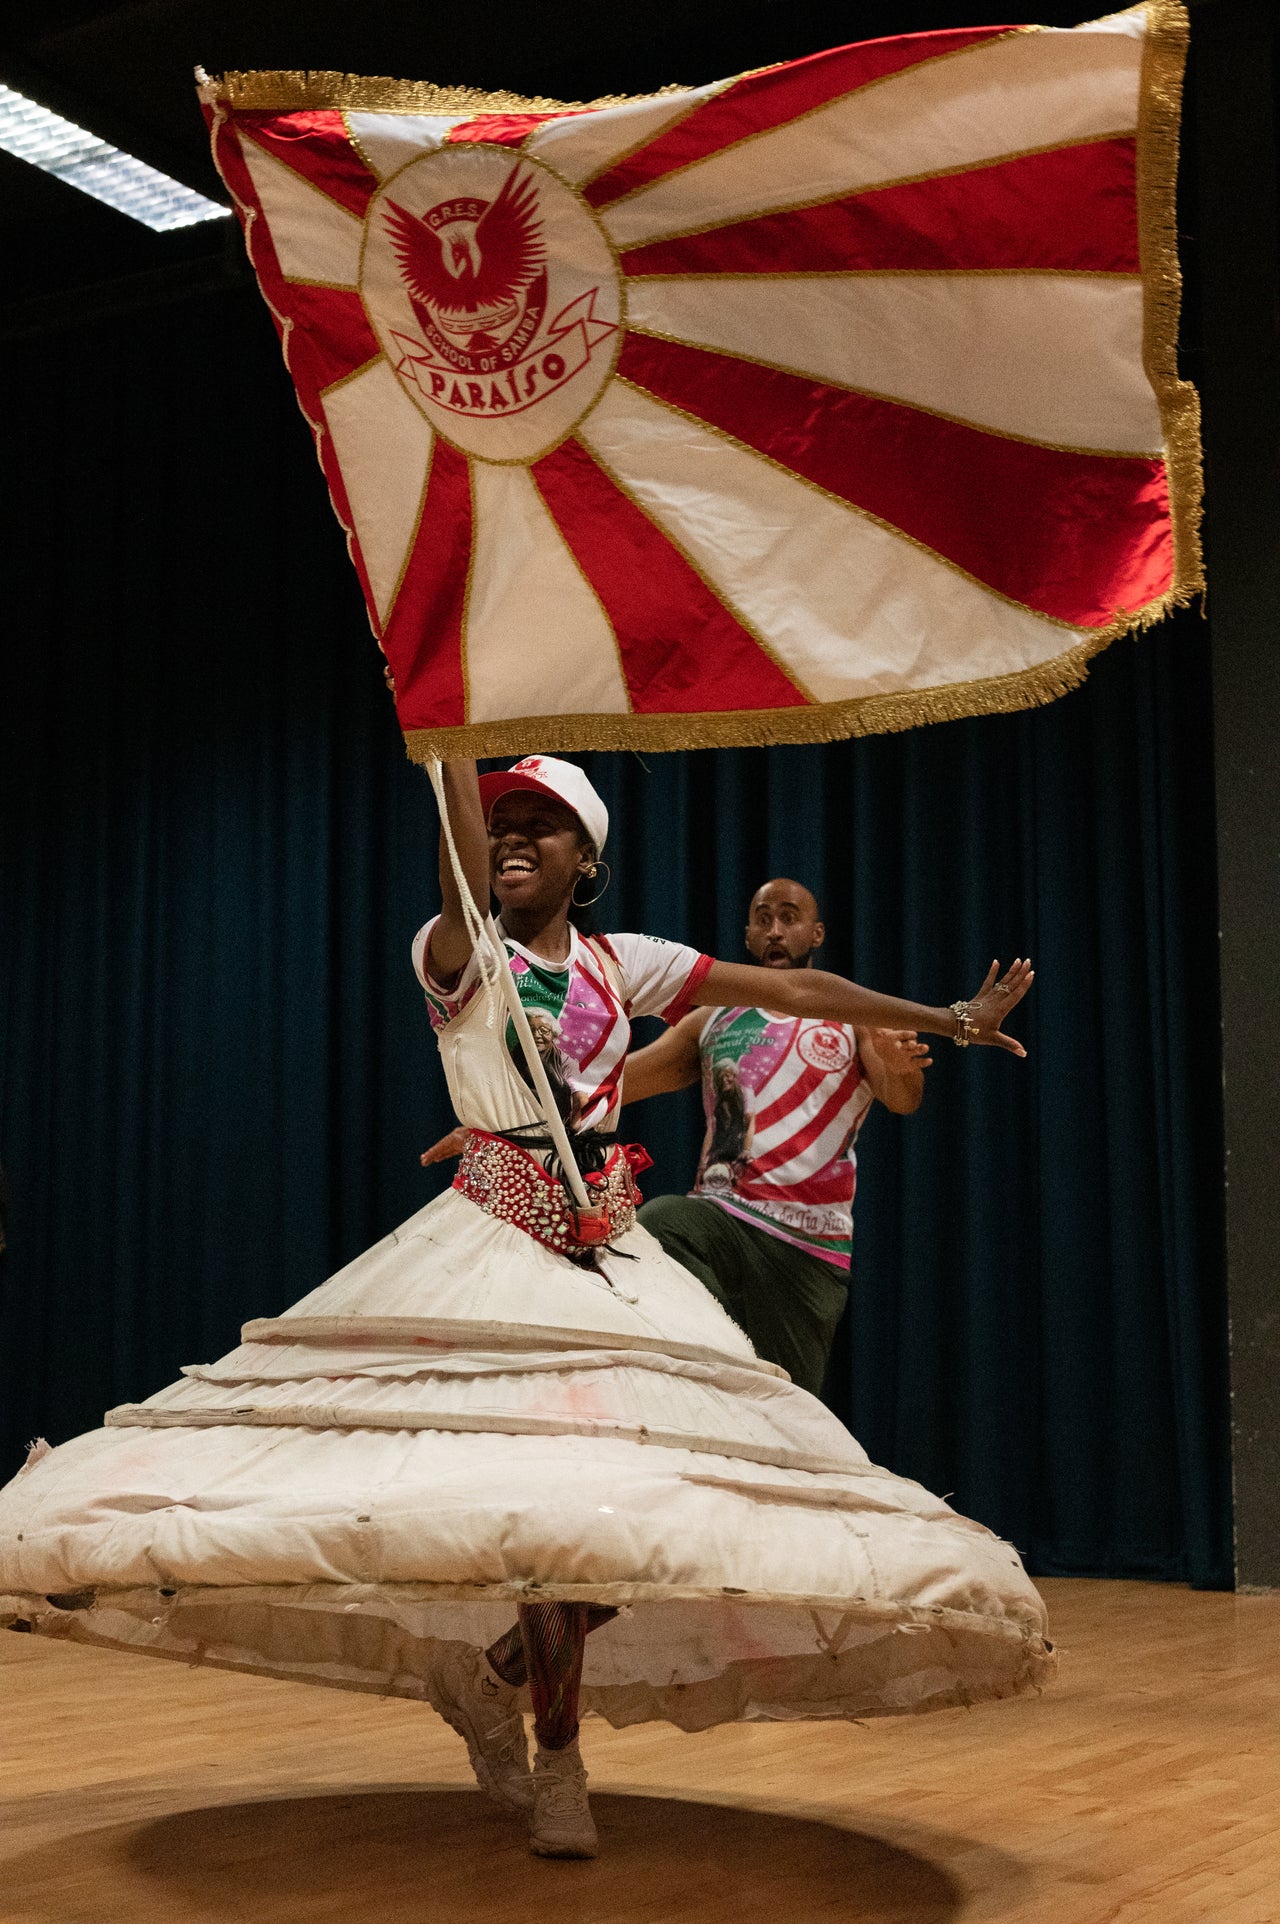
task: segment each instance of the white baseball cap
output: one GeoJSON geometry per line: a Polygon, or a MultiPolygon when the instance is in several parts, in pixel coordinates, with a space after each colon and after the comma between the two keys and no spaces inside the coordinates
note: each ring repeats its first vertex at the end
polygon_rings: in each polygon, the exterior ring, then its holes
{"type": "Polygon", "coordinates": [[[562,803],[578,816],[598,855],[602,853],[608,830],[608,810],[581,768],[558,758],[534,755],[521,759],[508,770],[481,775],[479,779],[480,796],[486,820],[500,797],[514,791],[528,791],[548,796],[562,803]]]}

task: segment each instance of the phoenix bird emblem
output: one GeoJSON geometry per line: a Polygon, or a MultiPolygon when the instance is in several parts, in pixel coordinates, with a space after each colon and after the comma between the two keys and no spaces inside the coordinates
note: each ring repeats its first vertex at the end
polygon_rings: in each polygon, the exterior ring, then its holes
{"type": "Polygon", "coordinates": [[[415,308],[425,308],[438,327],[474,352],[493,345],[520,317],[526,292],[545,270],[545,253],[536,190],[531,175],[516,167],[473,225],[461,212],[450,219],[447,202],[420,218],[392,201],[387,202],[387,229],[415,308]]]}

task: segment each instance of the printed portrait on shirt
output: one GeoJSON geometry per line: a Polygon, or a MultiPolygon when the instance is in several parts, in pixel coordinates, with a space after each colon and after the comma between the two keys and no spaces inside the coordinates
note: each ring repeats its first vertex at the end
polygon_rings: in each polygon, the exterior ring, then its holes
{"type": "MultiPolygon", "coordinates": [[[[568,1062],[561,1046],[561,1024],[549,1011],[534,1005],[527,1010],[531,1031],[561,1119],[572,1128],[581,1107],[581,1098],[570,1084],[568,1062]]],[[[535,1095],[532,1076],[515,1034],[514,1026],[509,1020],[507,1041],[517,1072],[535,1095]]]]}
{"type": "Polygon", "coordinates": [[[749,1152],[753,1118],[748,1105],[748,1093],[741,1082],[736,1064],[726,1059],[713,1064],[711,1072],[713,1100],[711,1121],[704,1146],[699,1175],[702,1184],[709,1187],[730,1186],[749,1152]]]}
{"type": "Polygon", "coordinates": [[[704,1099],[708,1121],[698,1173],[698,1187],[711,1190],[732,1188],[749,1159],[753,1141],[757,1093],[776,1066],[778,1042],[761,1010],[744,1010],[736,1013],[724,1026],[717,1026],[703,1055],[704,1099]]]}

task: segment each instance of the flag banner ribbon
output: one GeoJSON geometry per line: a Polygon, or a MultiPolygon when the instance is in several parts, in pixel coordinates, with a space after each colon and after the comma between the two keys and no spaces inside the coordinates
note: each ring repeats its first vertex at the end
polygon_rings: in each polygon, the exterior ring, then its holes
{"type": "Polygon", "coordinates": [[[1151,1],[1071,30],[1017,27],[930,32],[856,44],[716,83],[580,105],[330,73],[238,73],[199,82],[217,164],[233,200],[395,687],[397,710],[412,757],[830,740],[1047,701],[1080,683],[1090,658],[1118,634],[1149,624],[1201,590],[1199,401],[1177,372],[1176,153],[1187,22],[1180,0],[1151,1]]]}
{"type": "Polygon", "coordinates": [[[597,321],[594,316],[596,289],[577,297],[541,335],[536,328],[537,311],[525,316],[526,325],[500,350],[463,357],[459,351],[436,337],[424,354],[423,342],[405,334],[393,336],[404,351],[394,370],[404,380],[413,382],[422,398],[444,411],[481,418],[523,411],[535,406],[587,366],[594,348],[618,330],[615,323],[597,321]]]}

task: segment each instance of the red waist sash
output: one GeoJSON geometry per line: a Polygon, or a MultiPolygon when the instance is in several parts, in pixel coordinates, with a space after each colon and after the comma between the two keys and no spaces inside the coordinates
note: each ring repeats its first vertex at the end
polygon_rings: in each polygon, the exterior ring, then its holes
{"type": "Polygon", "coordinates": [[[634,1176],[650,1166],[652,1159],[639,1144],[613,1145],[600,1172],[583,1177],[592,1201],[591,1209],[579,1209],[562,1182],[550,1174],[534,1153],[502,1137],[479,1129],[469,1129],[454,1187],[489,1214],[512,1224],[546,1247],[579,1263],[591,1263],[594,1251],[634,1226],[639,1195],[634,1176]]]}

